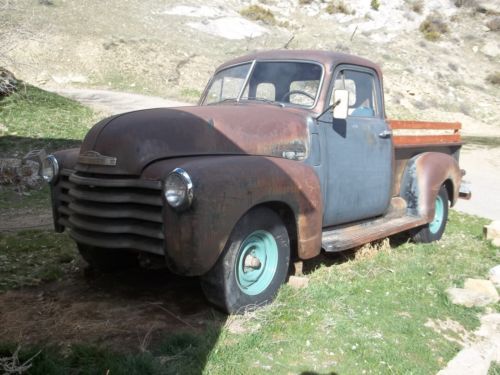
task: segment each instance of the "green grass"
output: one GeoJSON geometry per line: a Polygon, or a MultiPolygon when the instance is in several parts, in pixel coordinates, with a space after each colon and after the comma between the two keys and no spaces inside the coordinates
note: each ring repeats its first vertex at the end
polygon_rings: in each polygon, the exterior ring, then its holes
{"type": "MultiPolygon", "coordinates": [[[[419,244],[405,243],[358,258],[347,258],[340,262],[338,257],[321,263],[309,275],[309,285],[306,289],[296,290],[284,285],[273,304],[243,317],[229,318],[238,320],[247,333],[233,333],[215,324],[202,335],[188,334],[175,334],[151,346],[150,352],[125,355],[84,343],[64,349],[64,356],[58,348],[26,347],[22,355],[25,359],[42,348],[42,354],[34,360],[33,373],[55,374],[72,372],[87,373],[128,373],[161,374],[179,373],[194,374],[202,372],[210,374],[300,373],[304,371],[346,374],[377,373],[401,373],[422,374],[437,373],[461,348],[424,325],[430,319],[453,319],[469,330],[477,329],[480,308],[471,309],[451,304],[445,296],[446,287],[461,286],[466,277],[485,277],[489,269],[500,261],[499,255],[492,246],[482,239],[482,228],[486,220],[452,211],[446,234],[442,240],[433,244],[419,244]]],[[[3,238],[1,243],[21,244],[27,252],[18,258],[21,263],[40,240],[22,241],[23,233],[17,238],[3,238]]],[[[59,248],[48,243],[66,240],[57,236],[53,238],[36,232],[30,232],[29,236],[39,236],[52,248],[59,248]]],[[[15,349],[17,343],[11,343],[2,350],[6,357],[15,349]]]]}
{"type": "Polygon", "coordinates": [[[31,149],[45,148],[50,151],[72,147],[79,144],[91,126],[96,120],[96,116],[92,110],[74,101],[29,85],[21,86],[19,91],[10,96],[0,100],[0,123],[4,129],[0,135],[0,157],[14,156],[21,157],[31,149]]]}
{"type": "Polygon", "coordinates": [[[77,252],[72,240],[65,234],[59,234],[48,231],[24,231],[13,233],[0,233],[0,292],[14,288],[37,285],[43,282],[47,282],[56,280],[62,277],[74,267],[77,252]]]}
{"type": "Polygon", "coordinates": [[[0,209],[16,209],[29,208],[31,209],[50,208],[50,191],[47,184],[43,184],[41,188],[37,190],[27,190],[19,191],[16,187],[8,186],[0,186],[0,209]]]}
{"type": "Polygon", "coordinates": [[[463,141],[467,145],[477,145],[490,147],[494,148],[496,147],[500,147],[500,137],[487,137],[467,136],[462,136],[463,141]]]}

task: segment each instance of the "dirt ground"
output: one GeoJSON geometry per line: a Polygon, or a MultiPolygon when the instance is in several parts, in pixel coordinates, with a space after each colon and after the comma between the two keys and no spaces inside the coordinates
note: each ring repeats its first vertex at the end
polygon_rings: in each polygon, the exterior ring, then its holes
{"type": "Polygon", "coordinates": [[[42,343],[56,344],[62,347],[81,342],[104,345],[120,351],[130,351],[145,350],[161,336],[165,337],[172,333],[201,331],[207,324],[217,324],[223,319],[223,315],[215,311],[205,300],[197,279],[177,277],[165,271],[135,269],[109,274],[93,274],[82,262],[82,268],[68,279],[36,287],[10,291],[0,294],[0,336],[5,341],[18,342],[23,344],[42,343]]]}

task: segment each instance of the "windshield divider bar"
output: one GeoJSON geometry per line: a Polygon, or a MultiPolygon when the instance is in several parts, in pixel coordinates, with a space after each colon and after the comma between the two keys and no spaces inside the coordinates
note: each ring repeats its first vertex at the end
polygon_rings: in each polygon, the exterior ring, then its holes
{"type": "Polygon", "coordinates": [[[240,91],[236,100],[236,102],[240,102],[241,97],[247,85],[251,75],[253,73],[254,67],[256,63],[256,60],[254,60],[253,59],[252,64],[248,72],[243,85],[240,91]]]}

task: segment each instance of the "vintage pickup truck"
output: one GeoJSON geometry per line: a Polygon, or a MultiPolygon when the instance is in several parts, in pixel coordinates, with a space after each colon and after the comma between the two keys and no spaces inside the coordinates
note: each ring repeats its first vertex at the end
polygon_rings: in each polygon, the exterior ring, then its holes
{"type": "Polygon", "coordinates": [[[80,148],[60,151],[44,158],[42,172],[51,187],[55,228],[58,233],[68,229],[81,254],[91,265],[105,269],[130,262],[161,263],[177,274],[200,277],[206,298],[223,310],[233,313],[271,301],[287,277],[291,261],[313,258],[322,251],[337,252],[401,232],[409,232],[416,242],[439,241],[445,229],[449,206],[458,200],[463,172],[459,167],[460,124],[386,120],[381,69],[376,64],[355,56],[324,51],[284,51],[261,52],[235,59],[220,66],[210,80],[197,106],[143,110],[117,115],[101,121],[90,130],[80,148]]]}

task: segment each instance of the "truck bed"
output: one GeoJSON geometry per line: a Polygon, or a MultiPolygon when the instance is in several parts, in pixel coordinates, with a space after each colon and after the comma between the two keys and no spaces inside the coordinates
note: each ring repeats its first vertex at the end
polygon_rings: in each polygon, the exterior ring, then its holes
{"type": "Polygon", "coordinates": [[[459,162],[459,154],[462,143],[460,132],[461,127],[461,123],[412,121],[394,120],[388,121],[393,133],[393,139],[395,150],[395,173],[393,185],[393,196],[399,196],[401,179],[409,159],[421,153],[428,152],[441,152],[452,156],[459,162]]]}

